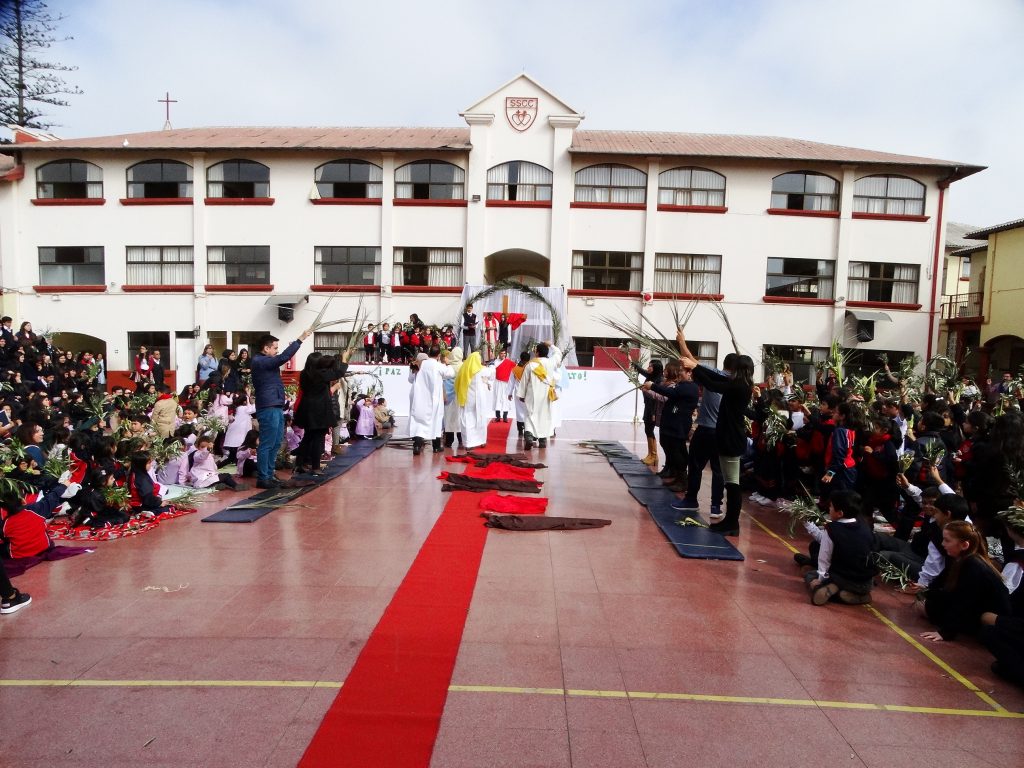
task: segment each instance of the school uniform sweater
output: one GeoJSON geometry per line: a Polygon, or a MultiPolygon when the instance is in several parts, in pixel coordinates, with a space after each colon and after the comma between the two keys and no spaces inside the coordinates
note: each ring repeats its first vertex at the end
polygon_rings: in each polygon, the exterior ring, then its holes
{"type": "Polygon", "coordinates": [[[1009,595],[1000,575],[979,556],[967,556],[961,560],[955,569],[948,565],[926,594],[925,605],[927,616],[938,628],[940,634],[944,640],[953,640],[961,633],[974,633],[979,629],[981,613],[991,612],[1001,616],[1010,615],[1011,608],[1009,595]],[[953,581],[952,570],[956,571],[955,582],[950,586],[953,581]]]}

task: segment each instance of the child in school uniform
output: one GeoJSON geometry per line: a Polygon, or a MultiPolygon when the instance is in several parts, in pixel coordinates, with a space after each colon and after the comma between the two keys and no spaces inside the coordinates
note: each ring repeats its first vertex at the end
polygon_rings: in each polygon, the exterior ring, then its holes
{"type": "Polygon", "coordinates": [[[832,600],[853,605],[870,603],[874,577],[878,571],[872,559],[873,543],[872,531],[859,520],[862,505],[860,495],[853,491],[835,491],[829,498],[829,522],[823,528],[807,521],[805,527],[814,540],[811,546],[811,556],[816,562],[816,570],[807,571],[805,578],[814,605],[823,605],[832,600]]]}
{"type": "Polygon", "coordinates": [[[372,439],[375,433],[375,419],[373,402],[371,395],[367,395],[357,402],[356,407],[358,410],[358,418],[356,423],[355,432],[358,437],[366,439],[372,439]]]}
{"type": "Polygon", "coordinates": [[[1010,593],[1011,615],[1000,615],[994,612],[982,613],[980,638],[996,659],[992,666],[992,671],[999,676],[1024,688],[1024,579],[1024,524],[1019,510],[1008,510],[998,515],[1015,547],[1006,554],[1002,575],[1004,583],[1010,593]]]}
{"type": "Polygon", "coordinates": [[[377,359],[381,364],[389,360],[388,355],[390,347],[391,334],[388,323],[382,323],[380,332],[378,333],[377,344],[378,348],[377,353],[377,359]]]}
{"type": "Polygon", "coordinates": [[[236,455],[246,436],[253,427],[253,419],[256,409],[246,394],[239,394],[234,398],[232,412],[232,419],[227,428],[224,440],[224,448],[228,463],[235,463],[236,455]]]}
{"type": "Polygon", "coordinates": [[[377,334],[375,333],[373,324],[368,324],[363,340],[364,358],[364,362],[368,364],[375,362],[375,355],[377,334]]]}
{"type": "Polygon", "coordinates": [[[236,479],[244,477],[252,477],[256,475],[257,465],[257,454],[259,442],[259,431],[256,429],[251,429],[246,435],[236,454],[236,471],[235,475],[236,479]]]}
{"type": "Polygon", "coordinates": [[[213,453],[214,438],[208,434],[203,434],[196,439],[195,446],[186,455],[179,469],[178,478],[178,483],[196,488],[205,488],[215,486],[225,487],[232,490],[243,490],[248,487],[239,483],[230,475],[226,473],[219,473],[213,453]]]}
{"type": "Polygon", "coordinates": [[[47,524],[65,499],[75,495],[81,489],[81,485],[74,483],[67,486],[58,483],[45,493],[39,493],[34,500],[26,504],[18,491],[8,491],[0,496],[0,554],[11,559],[30,557],[40,554],[53,546],[47,532],[47,524]]]}
{"type": "Polygon", "coordinates": [[[129,506],[133,515],[139,514],[145,517],[151,518],[167,510],[163,503],[163,496],[166,490],[163,486],[153,480],[151,474],[154,462],[147,452],[138,452],[132,455],[130,468],[127,480],[129,491],[129,506]]]}

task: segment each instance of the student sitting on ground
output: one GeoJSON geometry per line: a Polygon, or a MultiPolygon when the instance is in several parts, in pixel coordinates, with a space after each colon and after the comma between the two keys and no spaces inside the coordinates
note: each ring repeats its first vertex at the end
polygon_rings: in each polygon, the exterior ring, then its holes
{"type": "Polygon", "coordinates": [[[81,485],[74,483],[66,486],[57,482],[46,494],[40,493],[35,501],[25,505],[20,494],[13,490],[7,490],[0,494],[0,555],[11,559],[29,557],[41,554],[52,546],[47,531],[47,524],[65,498],[73,496],[81,490],[81,485]]]}
{"type": "Polygon", "coordinates": [[[250,429],[236,453],[236,471],[235,476],[236,480],[243,477],[255,477],[257,473],[257,455],[259,443],[259,431],[256,429],[250,429]]]}
{"type": "Polygon", "coordinates": [[[196,439],[194,447],[185,456],[180,466],[178,476],[178,483],[196,488],[219,487],[234,490],[245,490],[247,486],[238,482],[228,473],[219,473],[213,453],[213,449],[215,438],[206,432],[196,439]]]}
{"type": "Polygon", "coordinates": [[[872,558],[873,534],[858,518],[861,512],[861,498],[855,491],[835,491],[829,498],[829,516],[831,521],[822,527],[807,522],[805,527],[814,540],[810,547],[811,557],[797,556],[797,562],[803,565],[816,565],[817,570],[808,571],[805,576],[812,604],[821,606],[833,599],[846,604],[865,604],[870,602],[873,579],[877,571],[872,558]]]}
{"type": "Polygon", "coordinates": [[[135,453],[131,457],[127,483],[129,489],[130,509],[133,515],[140,514],[144,517],[151,518],[167,510],[163,503],[164,488],[153,480],[150,473],[153,468],[153,461],[147,452],[140,451],[135,453]]]}
{"type": "Polygon", "coordinates": [[[993,612],[983,613],[981,617],[982,626],[980,638],[996,659],[992,666],[992,671],[1001,677],[1024,688],[1024,584],[1021,579],[1024,568],[1024,523],[1019,512],[1009,517],[1006,512],[1000,514],[1008,536],[1014,542],[1014,548],[1006,556],[1006,563],[1002,573],[1003,581],[1010,593],[1012,615],[999,615],[993,612]]]}

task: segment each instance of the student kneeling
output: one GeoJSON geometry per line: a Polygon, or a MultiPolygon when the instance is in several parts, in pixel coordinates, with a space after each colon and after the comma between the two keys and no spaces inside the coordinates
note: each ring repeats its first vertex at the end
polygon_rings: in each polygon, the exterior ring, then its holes
{"type": "Polygon", "coordinates": [[[808,571],[804,576],[814,605],[823,605],[833,599],[846,604],[870,604],[874,577],[878,571],[873,560],[873,532],[857,518],[861,511],[861,496],[854,491],[837,491],[830,496],[829,521],[823,528],[807,521],[804,526],[815,541],[810,546],[811,557],[797,561],[811,566],[816,559],[817,570],[808,571]]]}

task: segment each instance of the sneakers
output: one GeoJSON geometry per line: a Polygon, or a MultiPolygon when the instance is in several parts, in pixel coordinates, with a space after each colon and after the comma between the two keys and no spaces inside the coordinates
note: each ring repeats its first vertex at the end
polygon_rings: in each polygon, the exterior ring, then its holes
{"type": "Polygon", "coordinates": [[[772,500],[756,492],[755,492],[750,495],[750,499],[758,504],[762,506],[770,507],[774,507],[776,503],[772,500]]]}
{"type": "Polygon", "coordinates": [[[260,489],[275,489],[281,487],[282,483],[276,477],[272,477],[266,480],[260,479],[256,481],[256,487],[260,489]]]}
{"type": "Polygon", "coordinates": [[[798,552],[793,555],[794,562],[800,566],[817,567],[817,561],[809,556],[798,552]]]}
{"type": "Polygon", "coordinates": [[[722,521],[725,516],[725,512],[722,510],[720,505],[711,505],[709,513],[709,521],[712,523],[717,523],[722,521]]]}
{"type": "Polygon", "coordinates": [[[699,504],[695,501],[683,498],[681,501],[671,504],[671,507],[676,510],[683,511],[695,511],[699,510],[699,504]]]}
{"type": "Polygon", "coordinates": [[[0,614],[12,614],[31,603],[32,599],[28,594],[18,591],[16,588],[14,594],[8,597],[4,597],[0,603],[0,614]]]}

